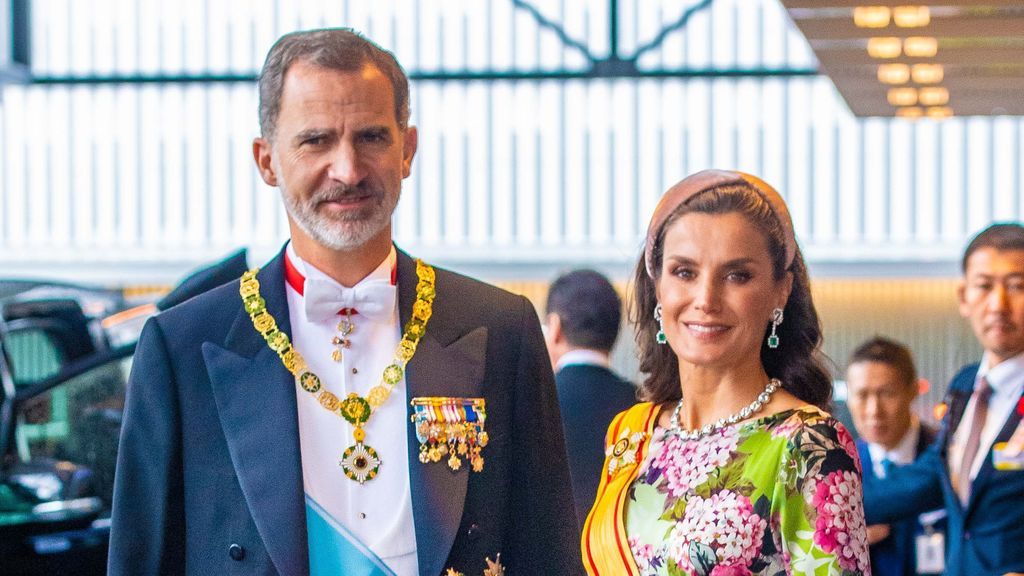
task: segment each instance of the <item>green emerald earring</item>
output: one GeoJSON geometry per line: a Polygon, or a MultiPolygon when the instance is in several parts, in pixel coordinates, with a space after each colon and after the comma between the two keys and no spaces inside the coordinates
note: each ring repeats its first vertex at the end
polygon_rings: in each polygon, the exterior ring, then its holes
{"type": "Polygon", "coordinates": [[[774,349],[778,348],[780,341],[779,337],[777,334],[777,327],[783,322],[783,310],[780,308],[774,308],[772,315],[772,322],[771,333],[768,337],[767,344],[769,348],[774,349]]]}
{"type": "Polygon", "coordinates": [[[659,302],[654,309],[654,319],[659,323],[659,329],[656,335],[656,340],[658,343],[663,345],[667,343],[667,337],[664,331],[664,328],[662,320],[662,306],[659,302]]]}

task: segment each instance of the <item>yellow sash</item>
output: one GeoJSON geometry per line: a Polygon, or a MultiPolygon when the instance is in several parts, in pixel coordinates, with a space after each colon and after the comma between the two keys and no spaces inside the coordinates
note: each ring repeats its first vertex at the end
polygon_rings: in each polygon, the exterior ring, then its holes
{"type": "Polygon", "coordinates": [[[628,489],[638,476],[640,468],[648,452],[651,436],[657,419],[658,407],[651,403],[641,403],[617,415],[609,427],[606,437],[606,457],[599,486],[594,504],[586,520],[581,541],[581,549],[584,565],[589,575],[617,576],[622,575],[639,576],[639,570],[630,550],[625,532],[624,509],[628,489]]]}

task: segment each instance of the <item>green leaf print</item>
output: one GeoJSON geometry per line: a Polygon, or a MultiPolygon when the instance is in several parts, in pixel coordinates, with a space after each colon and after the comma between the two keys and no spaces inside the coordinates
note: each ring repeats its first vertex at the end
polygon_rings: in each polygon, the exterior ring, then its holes
{"type": "Polygon", "coordinates": [[[634,485],[633,500],[628,503],[627,515],[639,518],[660,518],[656,521],[630,524],[629,533],[631,537],[638,537],[642,543],[659,543],[665,541],[674,524],[671,518],[666,518],[665,510],[667,495],[660,492],[654,486],[638,483],[634,485]]]}
{"type": "Polygon", "coordinates": [[[745,480],[743,467],[746,463],[746,458],[739,457],[733,460],[726,466],[717,470],[711,474],[708,480],[705,484],[708,494],[704,494],[702,489],[697,491],[706,499],[712,493],[720,492],[721,490],[726,489],[736,492],[746,494],[754,488],[745,480]]]}
{"type": "Polygon", "coordinates": [[[680,498],[674,502],[673,506],[670,508],[662,518],[666,520],[681,520],[685,513],[687,500],[684,498],[680,498]]]}
{"type": "Polygon", "coordinates": [[[754,489],[750,494],[751,501],[755,500],[763,495],[770,497],[779,474],[779,459],[770,454],[781,454],[786,448],[787,440],[782,437],[773,437],[769,431],[758,431],[752,435],[740,445],[740,451],[750,454],[756,454],[757,458],[749,458],[745,468],[742,472],[745,479],[753,485],[754,489]]]}
{"type": "Polygon", "coordinates": [[[691,563],[694,567],[694,576],[708,576],[717,563],[717,558],[713,549],[708,545],[695,541],[691,541],[689,548],[689,558],[691,563]]]}
{"type": "Polygon", "coordinates": [[[674,560],[667,560],[666,568],[666,572],[668,576],[690,576],[687,572],[676,564],[674,560]]]}

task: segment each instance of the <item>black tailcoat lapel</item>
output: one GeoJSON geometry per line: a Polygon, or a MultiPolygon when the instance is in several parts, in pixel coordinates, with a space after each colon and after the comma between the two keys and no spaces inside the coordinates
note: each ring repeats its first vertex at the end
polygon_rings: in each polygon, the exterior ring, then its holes
{"type": "MultiPolygon", "coordinates": [[[[222,426],[233,464],[247,504],[274,565],[283,576],[299,576],[308,574],[308,549],[294,379],[255,329],[239,298],[237,315],[223,347],[207,342],[202,349],[222,426]]],[[[291,336],[285,285],[282,252],[258,274],[267,309],[275,318],[278,328],[291,336]]]]}
{"type": "MultiPolygon", "coordinates": [[[[446,292],[443,279],[436,283],[437,295],[427,329],[406,369],[407,399],[407,412],[411,417],[412,411],[409,402],[412,398],[436,396],[455,397],[482,397],[488,329],[460,323],[452,312],[458,305],[459,295],[446,292]]],[[[410,419],[407,423],[410,478],[419,567],[421,575],[434,575],[442,573],[456,537],[462,516],[467,490],[469,465],[453,472],[444,461],[424,464],[419,461],[418,442],[410,419]]],[[[403,327],[409,321],[416,296],[416,262],[402,251],[398,251],[398,284],[400,316],[403,327]]]]}

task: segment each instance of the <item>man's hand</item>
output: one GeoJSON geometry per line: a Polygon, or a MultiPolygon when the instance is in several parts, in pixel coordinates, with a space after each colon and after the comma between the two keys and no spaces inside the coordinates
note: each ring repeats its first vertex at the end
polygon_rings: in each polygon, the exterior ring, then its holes
{"type": "Polygon", "coordinates": [[[869,545],[875,544],[883,540],[889,536],[890,532],[889,525],[879,524],[867,526],[867,536],[869,545]]]}

